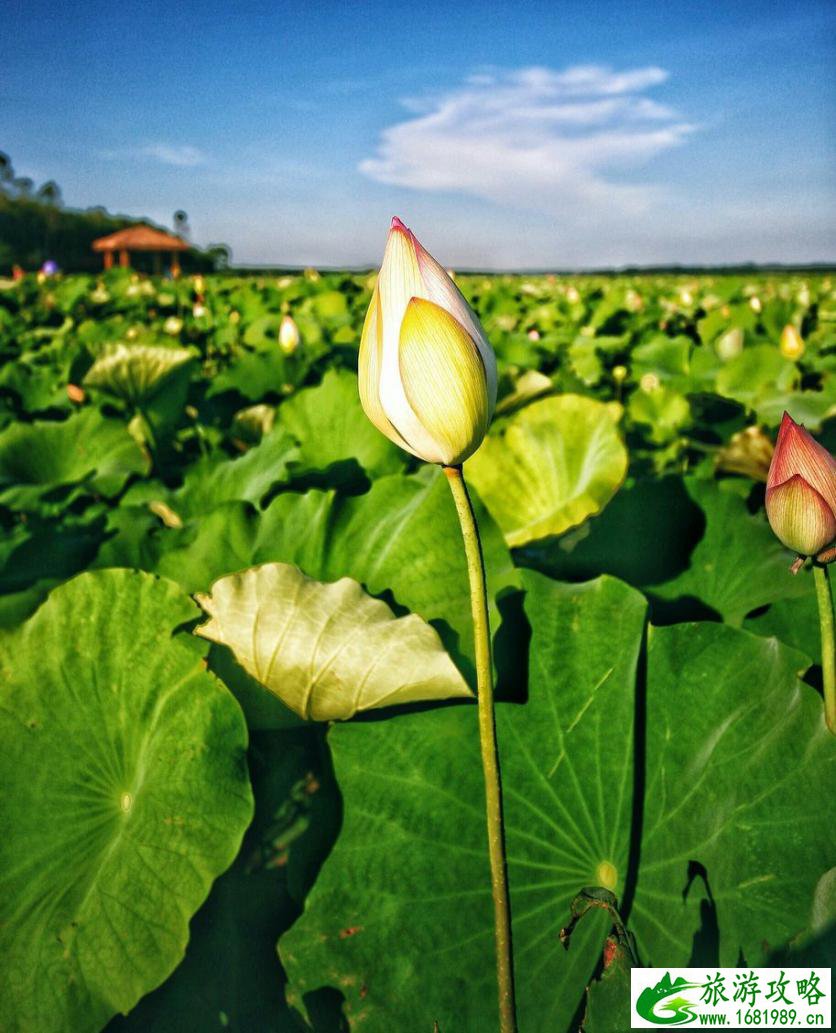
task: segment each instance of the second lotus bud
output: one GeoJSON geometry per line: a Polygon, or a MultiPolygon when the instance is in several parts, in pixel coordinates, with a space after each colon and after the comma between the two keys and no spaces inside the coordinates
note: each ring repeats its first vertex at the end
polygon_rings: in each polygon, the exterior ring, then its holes
{"type": "Polygon", "coordinates": [[[767,516],[775,534],[785,546],[802,556],[817,555],[836,539],[836,462],[832,455],[786,413],[784,413],[768,475],[766,495],[767,516]]]}

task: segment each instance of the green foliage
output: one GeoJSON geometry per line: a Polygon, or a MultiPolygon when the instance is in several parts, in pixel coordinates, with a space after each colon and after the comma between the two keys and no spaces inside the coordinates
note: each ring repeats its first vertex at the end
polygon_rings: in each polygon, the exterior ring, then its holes
{"type": "MultiPolygon", "coordinates": [[[[329,728],[301,719],[278,700],[324,682],[354,692],[377,669],[381,693],[441,679],[463,692],[475,684],[471,608],[461,537],[446,478],[394,447],[365,418],[357,400],[357,346],[373,277],[343,273],[151,279],[125,271],[0,282],[0,763],[5,793],[0,844],[0,1025],[11,1030],[318,1032],[495,1029],[493,949],[476,707],[448,699],[367,712],[329,728]],[[243,659],[253,640],[227,636],[230,619],[273,648],[291,612],[294,648],[280,648],[268,693],[225,646],[191,634],[202,621],[187,593],[212,593],[229,642],[243,659]],[[355,614],[386,614],[386,628],[418,628],[428,651],[388,656],[355,614]],[[279,564],[287,576],[263,589],[249,614],[222,589],[252,582],[248,568],[279,564]],[[256,816],[236,854],[249,811],[243,710],[256,816]],[[277,332],[291,314],[301,341],[290,355],[277,332]],[[331,607],[345,579],[352,579],[352,607],[331,607]],[[295,589],[315,579],[308,608],[293,604],[295,589]]],[[[497,676],[522,1031],[610,1033],[623,1025],[627,970],[617,959],[598,977],[612,918],[597,910],[577,925],[567,952],[558,935],[586,886],[615,891],[642,964],[827,963],[833,748],[821,720],[818,626],[809,571],[791,574],[763,513],[762,482],[783,407],[836,447],[836,293],[828,276],[458,276],[495,346],[500,367],[497,417],[485,446],[466,465],[483,540],[497,676]],[[782,355],[780,331],[790,322],[802,331],[802,354],[782,355]]],[[[61,213],[56,197],[22,202],[61,213]]]]}
{"type": "Polygon", "coordinates": [[[0,949],[4,958],[0,1007],[0,1024],[11,1033],[97,1030],[117,1011],[126,1011],[174,970],[186,947],[189,919],[207,895],[213,879],[232,863],[253,807],[244,762],[246,731],[239,709],[225,688],[205,672],[200,652],[172,636],[178,626],[196,616],[196,606],[174,585],[127,570],[84,574],[58,589],[31,620],[0,638],[3,828],[9,832],[0,843],[0,949]]]}
{"type": "Polygon", "coordinates": [[[535,401],[511,417],[498,421],[476,454],[467,463],[466,472],[505,534],[509,546],[521,546],[535,540],[561,534],[601,510],[619,487],[627,471],[627,454],[616,429],[622,411],[616,403],[606,405],[580,396],[567,395],[535,401]]]}
{"type": "MultiPolygon", "coordinates": [[[[807,661],[789,649],[719,624],[683,625],[650,631],[646,667],[638,662],[643,648],[645,604],[639,593],[610,578],[570,587],[528,574],[526,608],[532,627],[530,695],[525,707],[502,705],[496,718],[501,743],[521,1029],[550,1031],[566,1028],[599,957],[607,925],[591,916],[578,926],[567,954],[557,936],[579,887],[600,884],[626,899],[643,964],[735,964],[741,951],[750,964],[763,964],[770,949],[797,936],[810,920],[814,891],[828,862],[828,815],[815,786],[836,758],[815,692],[797,680],[807,661]],[[792,864],[781,860],[787,836],[792,840],[792,864]]],[[[486,870],[477,731],[469,708],[454,707],[378,723],[335,726],[329,734],[337,779],[344,796],[344,829],[308,900],[305,914],[280,943],[295,1002],[326,974],[341,991],[348,1020],[377,1029],[411,1028],[419,1016],[425,1025],[489,1029],[495,1006],[488,964],[493,925],[486,870]],[[409,951],[380,951],[406,929],[409,951]]]]}

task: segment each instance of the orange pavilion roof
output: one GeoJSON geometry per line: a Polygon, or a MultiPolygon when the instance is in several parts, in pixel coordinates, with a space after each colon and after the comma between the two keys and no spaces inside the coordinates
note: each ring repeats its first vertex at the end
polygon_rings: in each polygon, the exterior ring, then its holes
{"type": "Polygon", "coordinates": [[[164,251],[186,251],[190,247],[181,238],[143,224],[127,228],[97,239],[92,242],[93,251],[129,250],[164,251]]]}

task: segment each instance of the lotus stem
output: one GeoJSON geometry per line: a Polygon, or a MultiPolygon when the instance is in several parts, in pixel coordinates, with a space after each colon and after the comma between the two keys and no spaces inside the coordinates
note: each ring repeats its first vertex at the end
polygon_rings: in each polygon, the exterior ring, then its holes
{"type": "Polygon", "coordinates": [[[834,612],[827,565],[817,564],[813,567],[819,613],[821,638],[821,659],[823,678],[823,686],[826,723],[832,734],[836,735],[836,633],[834,629],[834,612]]]}
{"type": "Polygon", "coordinates": [[[476,518],[460,466],[447,466],[444,470],[451,488],[461,528],[468,569],[475,648],[481,757],[484,776],[488,841],[494,911],[495,938],[500,1025],[500,1033],[516,1033],[517,1028],[512,945],[511,911],[507,867],[500,770],[497,743],[493,693],[493,680],[487,588],[483,556],[476,518]]]}

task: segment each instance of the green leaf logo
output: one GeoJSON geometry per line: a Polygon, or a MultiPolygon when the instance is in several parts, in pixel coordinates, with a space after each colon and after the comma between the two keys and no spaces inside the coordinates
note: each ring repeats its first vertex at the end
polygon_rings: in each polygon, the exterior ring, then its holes
{"type": "Polygon", "coordinates": [[[641,1017],[650,1022],[661,1025],[681,1025],[693,1022],[697,1018],[692,1009],[697,1005],[681,995],[681,991],[699,987],[700,984],[688,982],[680,977],[672,981],[667,972],[655,986],[644,989],[636,1001],[636,1010],[641,1017]]]}

